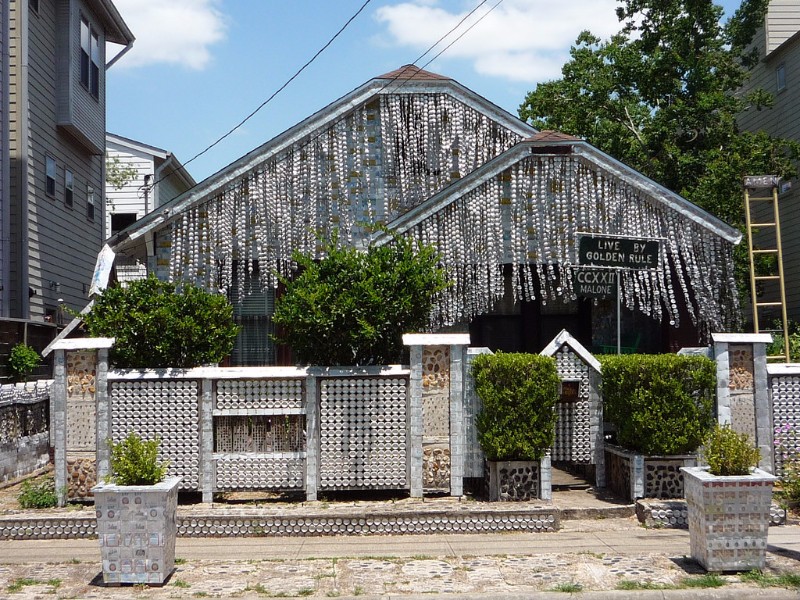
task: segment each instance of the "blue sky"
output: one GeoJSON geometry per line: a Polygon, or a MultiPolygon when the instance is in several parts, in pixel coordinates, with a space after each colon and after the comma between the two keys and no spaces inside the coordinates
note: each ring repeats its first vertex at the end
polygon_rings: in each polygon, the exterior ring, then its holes
{"type": "MultiPolygon", "coordinates": [[[[304,64],[365,4],[364,0],[114,0],[137,39],[132,49],[109,70],[107,82],[107,131],[168,150],[185,163],[228,132],[282,86],[304,64]]],[[[190,173],[199,181],[376,76],[413,62],[478,4],[481,0],[371,0],[339,37],[284,90],[227,139],[186,165],[190,173]]],[[[515,115],[527,92],[539,82],[558,77],[576,35],[585,28],[604,38],[620,28],[614,13],[617,0],[488,0],[452,35],[416,64],[421,67],[474,23],[468,32],[425,68],[449,76],[515,115]]],[[[735,0],[721,2],[728,13],[740,4],[735,0]]],[[[118,46],[108,45],[108,59],[120,50],[118,46]]]]}

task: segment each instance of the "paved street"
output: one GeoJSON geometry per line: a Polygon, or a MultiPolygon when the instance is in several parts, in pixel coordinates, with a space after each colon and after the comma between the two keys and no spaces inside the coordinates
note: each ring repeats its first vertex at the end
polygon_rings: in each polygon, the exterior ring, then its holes
{"type": "MultiPolygon", "coordinates": [[[[452,535],[272,538],[179,538],[177,545],[178,567],[166,585],[158,589],[136,586],[104,587],[101,582],[97,540],[0,541],[0,598],[110,598],[285,597],[289,596],[410,598],[429,594],[486,597],[565,598],[564,592],[582,590],[582,598],[661,598],[798,598],[798,589],[761,588],[752,583],[742,583],[738,575],[724,575],[724,587],[704,591],[699,589],[633,591],[617,589],[622,586],[682,586],[685,580],[703,576],[703,571],[685,556],[689,553],[688,531],[671,529],[644,529],[632,518],[567,520],[558,533],[457,534],[452,535]]],[[[800,573],[800,526],[771,527],[767,574],[800,573]]]]}

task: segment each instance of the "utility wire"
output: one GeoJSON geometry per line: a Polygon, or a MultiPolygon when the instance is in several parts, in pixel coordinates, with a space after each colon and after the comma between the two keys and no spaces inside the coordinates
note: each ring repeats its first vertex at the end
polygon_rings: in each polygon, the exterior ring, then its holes
{"type": "MultiPolygon", "coordinates": [[[[231,130],[200,152],[184,163],[183,167],[209,151],[228,137],[243,125],[271,101],[308,67],[321,53],[329,47],[332,43],[369,4],[372,0],[365,0],[364,4],[357,11],[323,47],[277,90],[231,130]]],[[[455,31],[470,17],[489,0],[482,0],[454,26],[429,47],[426,51],[414,60],[411,64],[415,65],[455,31]]],[[[493,6],[432,58],[425,63],[420,69],[424,69],[462,38],[467,33],[477,25],[505,0],[498,0],[493,6]]],[[[402,70],[379,89],[377,93],[381,92],[401,78],[402,70]]],[[[149,185],[154,186],[179,170],[177,167],[149,185]]],[[[403,80],[395,89],[400,89],[414,77],[410,77],[403,80]]],[[[321,132],[307,141],[306,144],[311,143],[325,133],[321,132]]]]}
{"type": "Polygon", "coordinates": [[[277,96],[281,92],[324,52],[344,31],[358,16],[372,0],[365,0],[361,7],[356,11],[328,42],[323,46],[299,69],[280,87],[254,110],[235,126],[230,130],[206,148],[184,163],[184,166],[195,160],[209,151],[228,137],[241,127],[277,96]]]}

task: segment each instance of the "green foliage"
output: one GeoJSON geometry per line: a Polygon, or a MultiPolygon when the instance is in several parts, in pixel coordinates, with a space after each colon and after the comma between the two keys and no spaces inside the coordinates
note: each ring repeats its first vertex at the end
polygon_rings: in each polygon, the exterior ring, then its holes
{"type": "Polygon", "coordinates": [[[27,480],[22,483],[18,501],[22,509],[39,509],[55,507],[58,502],[53,477],[46,477],[37,482],[27,480]]]}
{"type": "MultiPolygon", "coordinates": [[[[800,323],[791,320],[787,323],[789,343],[789,353],[791,362],[800,362],[800,323]]],[[[772,335],[773,341],[767,346],[766,353],[769,356],[782,355],[784,352],[784,341],[782,333],[782,324],[779,320],[773,323],[773,329],[781,329],[781,331],[772,335]]]]}
{"type": "Polygon", "coordinates": [[[166,475],[167,463],[158,461],[158,450],[160,442],[158,438],[150,440],[144,440],[136,433],[130,432],[125,439],[117,443],[109,439],[111,480],[118,485],[124,486],[133,485],[151,485],[161,482],[166,475]]]}
{"type": "Polygon", "coordinates": [[[615,425],[619,444],[626,448],[648,455],[671,455],[692,452],[698,448],[714,422],[713,407],[716,382],[716,368],[714,362],[705,357],[671,355],[633,355],[602,356],[602,386],[605,420],[615,425]]]}
{"type": "Polygon", "coordinates": [[[129,165],[125,165],[115,156],[106,159],[106,181],[116,189],[120,189],[136,178],[138,174],[137,168],[129,165]]]}
{"type": "Polygon", "coordinates": [[[427,326],[435,295],[448,287],[445,272],[438,265],[438,257],[431,246],[420,246],[409,239],[396,237],[391,244],[369,247],[366,251],[337,247],[336,237],[325,249],[326,257],[319,262],[295,252],[294,258],[302,272],[293,280],[283,280],[287,292],[278,300],[273,320],[282,330],[275,341],[292,347],[298,362],[321,365],[351,365],[401,363],[403,354],[402,334],[423,329],[427,326]]]}
{"type": "MultiPolygon", "coordinates": [[[[617,11],[622,29],[606,42],[586,31],[579,35],[560,79],[540,84],[527,95],[519,111],[520,117],[541,129],[555,129],[578,136],[736,227],[744,228],[742,177],[755,174],[776,174],[788,179],[796,173],[794,161],[800,154],[800,143],[774,138],[763,132],[740,132],[736,119],[742,111],[768,110],[773,98],[762,89],[746,95],[738,92],[749,76],[747,66],[755,62],[747,48],[756,28],[762,24],[768,0],[743,0],[740,8],[724,26],[720,24],[723,9],[709,1],[669,0],[623,0],[617,11]]],[[[746,252],[737,252],[740,294],[746,292],[746,252]]]]}
{"type": "Polygon", "coordinates": [[[233,322],[233,308],[225,297],[207,292],[193,285],[183,284],[178,291],[176,284],[159,281],[154,275],[145,279],[132,282],[126,287],[107,288],[84,319],[90,335],[96,337],[115,337],[116,341],[110,352],[110,362],[120,368],[162,368],[166,367],[187,368],[220,361],[231,352],[239,329],[233,322]]]}
{"type": "Polygon", "coordinates": [[[537,355],[498,352],[494,355],[486,354],[477,356],[473,362],[472,369],[476,391],[482,402],[482,408],[476,419],[478,439],[488,460],[539,460],[554,443],[556,419],[555,406],[559,396],[559,379],[554,359],[537,355]]]}
{"type": "Polygon", "coordinates": [[[729,425],[716,425],[710,432],[705,440],[702,454],[711,474],[721,476],[747,475],[758,464],[760,453],[746,434],[733,431],[729,425]]]}
{"type": "Polygon", "coordinates": [[[40,364],[41,360],[39,353],[29,346],[23,343],[17,343],[11,350],[8,360],[8,367],[13,381],[24,381],[40,364]]]}

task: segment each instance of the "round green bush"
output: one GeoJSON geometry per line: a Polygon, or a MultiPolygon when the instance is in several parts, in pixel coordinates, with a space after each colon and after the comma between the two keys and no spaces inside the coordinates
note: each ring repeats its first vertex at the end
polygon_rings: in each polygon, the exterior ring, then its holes
{"type": "Polygon", "coordinates": [[[709,466],[709,472],[714,475],[723,476],[739,476],[749,474],[751,469],[757,466],[760,458],[760,451],[754,445],[747,434],[734,432],[729,425],[716,425],[708,434],[704,442],[702,454],[704,460],[709,466]]]}
{"type": "Polygon", "coordinates": [[[115,343],[110,352],[109,360],[117,368],[187,368],[217,363],[231,353],[238,331],[233,319],[233,308],[224,296],[210,293],[189,284],[176,285],[151,277],[131,282],[125,287],[114,287],[106,289],[83,319],[91,337],[115,337],[115,343]]]}
{"type": "Polygon", "coordinates": [[[558,399],[560,382],[554,358],[537,355],[500,353],[479,355],[473,360],[472,369],[476,391],[483,404],[476,421],[479,442],[487,459],[494,461],[509,460],[540,460],[554,443],[556,418],[555,406],[558,399]]]}
{"type": "Polygon", "coordinates": [[[658,355],[632,355],[606,356],[602,358],[602,388],[605,420],[616,426],[618,444],[626,448],[646,455],[671,455],[691,453],[697,450],[714,423],[713,406],[716,383],[716,367],[713,361],[705,357],[668,354],[658,355]]]}
{"type": "Polygon", "coordinates": [[[23,381],[41,364],[41,358],[38,352],[31,347],[23,343],[17,343],[11,350],[8,360],[8,366],[12,380],[16,382],[23,381]]]}

